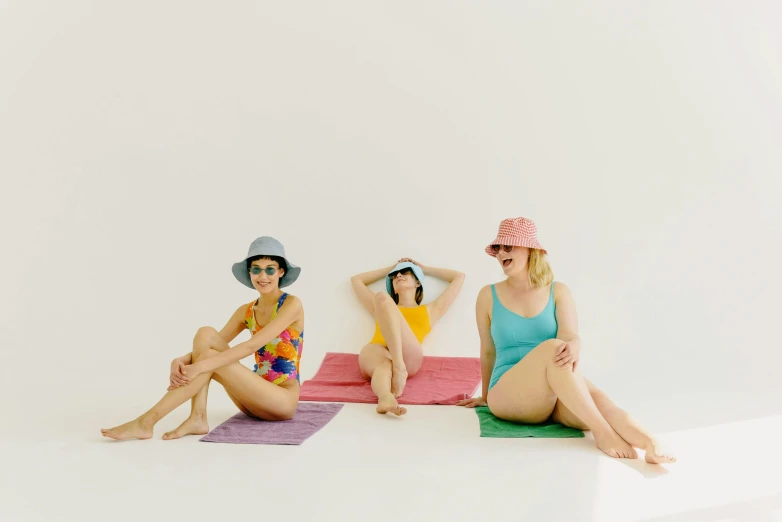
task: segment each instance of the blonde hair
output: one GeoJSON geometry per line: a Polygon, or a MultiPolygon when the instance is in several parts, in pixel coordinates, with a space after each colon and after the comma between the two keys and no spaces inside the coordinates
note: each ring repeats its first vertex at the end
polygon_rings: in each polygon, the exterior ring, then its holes
{"type": "Polygon", "coordinates": [[[528,264],[528,275],[530,283],[533,287],[538,288],[550,284],[554,279],[554,275],[546,256],[541,249],[530,249],[529,252],[530,252],[528,264]]]}

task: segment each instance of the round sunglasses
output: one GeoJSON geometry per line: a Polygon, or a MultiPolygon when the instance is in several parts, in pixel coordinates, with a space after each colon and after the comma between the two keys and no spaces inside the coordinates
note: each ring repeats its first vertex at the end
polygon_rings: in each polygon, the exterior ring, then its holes
{"type": "Polygon", "coordinates": [[[258,275],[264,272],[269,276],[275,275],[279,269],[273,266],[268,266],[264,268],[257,266],[252,266],[249,271],[252,275],[258,275]]]}
{"type": "Polygon", "coordinates": [[[511,245],[500,245],[496,244],[490,246],[492,253],[496,254],[500,252],[501,247],[504,252],[511,252],[515,246],[511,245]]]}

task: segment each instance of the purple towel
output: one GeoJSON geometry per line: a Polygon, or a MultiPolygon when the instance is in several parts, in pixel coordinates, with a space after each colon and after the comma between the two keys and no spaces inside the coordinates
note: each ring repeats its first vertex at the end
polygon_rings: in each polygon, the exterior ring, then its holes
{"type": "Polygon", "coordinates": [[[330,422],[342,408],[345,404],[321,403],[299,404],[292,420],[271,422],[249,417],[242,413],[237,414],[221,424],[199,440],[201,441],[223,443],[299,445],[330,422]]]}

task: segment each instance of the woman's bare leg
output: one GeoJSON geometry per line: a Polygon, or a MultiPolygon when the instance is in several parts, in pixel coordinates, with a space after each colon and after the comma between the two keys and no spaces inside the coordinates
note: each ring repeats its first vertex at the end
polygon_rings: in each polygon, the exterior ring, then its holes
{"type": "MultiPolygon", "coordinates": [[[[208,433],[209,429],[206,411],[209,383],[201,389],[191,401],[191,414],[178,428],[163,435],[164,440],[176,439],[188,435],[202,435],[208,433]]],[[[211,350],[221,352],[227,350],[230,346],[219,334],[216,329],[209,327],[203,327],[197,333],[193,342],[193,361],[199,360],[203,355],[211,350]]],[[[250,414],[240,400],[226,390],[229,397],[244,414],[250,414]]]]}
{"type": "MultiPolygon", "coordinates": [[[[623,439],[634,447],[645,450],[645,461],[657,464],[676,462],[676,458],[669,454],[662,451],[656,439],[650,434],[633,418],[624,410],[615,404],[606,394],[585,378],[588,389],[599,411],[609,424],[623,439]]],[[[582,429],[586,429],[585,425],[559,400],[552,415],[552,420],[582,429]]]]}
{"type": "MultiPolygon", "coordinates": [[[[209,430],[206,408],[210,382],[208,383],[191,399],[191,412],[188,418],[176,429],[168,432],[163,435],[164,440],[176,439],[190,434],[197,435],[207,434],[209,430]]],[[[210,327],[203,327],[198,330],[193,341],[192,361],[196,361],[204,351],[211,349],[219,351],[225,351],[230,347],[215,329],[210,327]]]]}
{"type": "Polygon", "coordinates": [[[211,379],[211,374],[202,374],[195,378],[190,384],[171,390],[151,409],[137,418],[125,424],[109,429],[102,429],[101,433],[107,437],[119,440],[132,439],[148,439],[152,437],[154,425],[171,411],[196,395],[211,379]]]}
{"type": "Polygon", "coordinates": [[[383,292],[378,292],[374,298],[375,314],[381,332],[385,340],[390,356],[392,373],[391,378],[391,390],[396,398],[402,395],[408,377],[416,373],[420,368],[423,357],[422,347],[418,341],[393,300],[389,295],[383,292]]]}
{"type": "MultiPolygon", "coordinates": [[[[206,410],[209,387],[209,382],[196,395],[191,401],[191,412],[189,417],[176,429],[163,435],[164,440],[176,439],[186,435],[200,435],[208,433],[209,429],[206,410]]],[[[218,331],[211,327],[201,327],[194,337],[192,357],[194,362],[202,357],[204,353],[213,350],[222,352],[230,348],[229,344],[220,336],[218,331]]],[[[226,391],[232,401],[242,412],[247,413],[238,399],[226,391]]]]}
{"type": "MultiPolygon", "coordinates": [[[[288,420],[294,416],[298,402],[299,387],[297,382],[275,385],[263,379],[240,363],[237,362],[221,368],[212,373],[198,375],[190,384],[171,390],[151,409],[136,419],[117,427],[101,431],[104,436],[120,440],[135,438],[142,439],[151,438],[155,424],[174,409],[195,396],[213,378],[223,385],[229,395],[244,407],[244,412],[265,420],[288,420]]],[[[210,349],[200,351],[198,358],[215,356],[219,351],[210,349]]]]}
{"type": "Polygon", "coordinates": [[[370,380],[373,391],[378,398],[378,413],[392,413],[399,416],[404,415],[408,410],[398,404],[397,398],[402,395],[408,377],[415,375],[420,369],[423,359],[423,351],[420,344],[390,296],[382,292],[375,295],[374,301],[376,318],[381,332],[388,346],[369,344],[362,349],[359,355],[359,365],[364,376],[370,380]]]}
{"type": "Polygon", "coordinates": [[[382,414],[392,413],[398,416],[404,415],[407,411],[404,407],[400,406],[391,390],[392,376],[392,368],[391,357],[387,348],[381,345],[369,344],[362,349],[359,355],[359,365],[364,376],[371,379],[372,390],[378,398],[377,412],[382,414]]]}
{"type": "Polygon", "coordinates": [[[553,413],[558,399],[593,432],[598,448],[610,456],[620,458],[637,458],[637,454],[633,448],[619,436],[601,414],[590,394],[585,381],[578,371],[574,372],[572,366],[558,367],[553,362],[555,352],[561,342],[556,340],[549,340],[536,347],[518,363],[506,372],[489,392],[488,403],[491,411],[497,416],[506,420],[531,423],[540,423],[546,421],[553,413]]]}
{"type": "MultiPolygon", "coordinates": [[[[241,411],[250,416],[269,421],[283,421],[292,419],[296,413],[300,391],[300,385],[296,379],[290,380],[278,385],[272,383],[264,379],[242,364],[238,362],[217,369],[212,375],[213,379],[223,386],[225,390],[241,411]]],[[[205,356],[215,356],[220,352],[212,350],[205,356]]]]}
{"type": "MultiPolygon", "coordinates": [[[[119,426],[109,429],[102,429],[101,433],[107,437],[122,440],[135,438],[142,439],[151,438],[154,425],[164,416],[187,400],[192,398],[191,415],[177,430],[182,434],[189,431],[203,431],[201,423],[208,429],[206,422],[206,403],[208,391],[208,386],[212,374],[202,374],[195,379],[190,384],[170,390],[153,408],[134,420],[119,426]]],[[[210,328],[200,328],[194,339],[194,348],[191,354],[193,363],[197,360],[201,351],[216,331],[210,328]]],[[[172,436],[173,432],[169,432],[163,438],[179,438],[172,436]]]]}

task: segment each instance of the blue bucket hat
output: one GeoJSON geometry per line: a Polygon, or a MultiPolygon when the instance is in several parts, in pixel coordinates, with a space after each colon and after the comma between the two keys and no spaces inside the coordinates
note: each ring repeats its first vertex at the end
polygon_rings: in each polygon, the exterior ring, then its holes
{"type": "Polygon", "coordinates": [[[286,258],[284,247],[279,241],[271,237],[265,236],[254,240],[249,247],[247,256],[243,260],[233,264],[232,271],[237,280],[248,287],[254,289],[247,266],[247,260],[253,257],[261,256],[268,257],[274,256],[284,259],[287,266],[285,273],[279,281],[279,288],[288,286],[297,280],[300,274],[301,268],[293,264],[286,258]]]}
{"type": "Polygon", "coordinates": [[[422,269],[417,265],[413,263],[409,262],[403,262],[397,264],[388,274],[386,278],[386,282],[387,292],[391,295],[393,295],[393,286],[392,282],[391,275],[405,268],[411,268],[414,274],[418,280],[421,284],[422,290],[424,286],[424,275],[422,269]]]}

